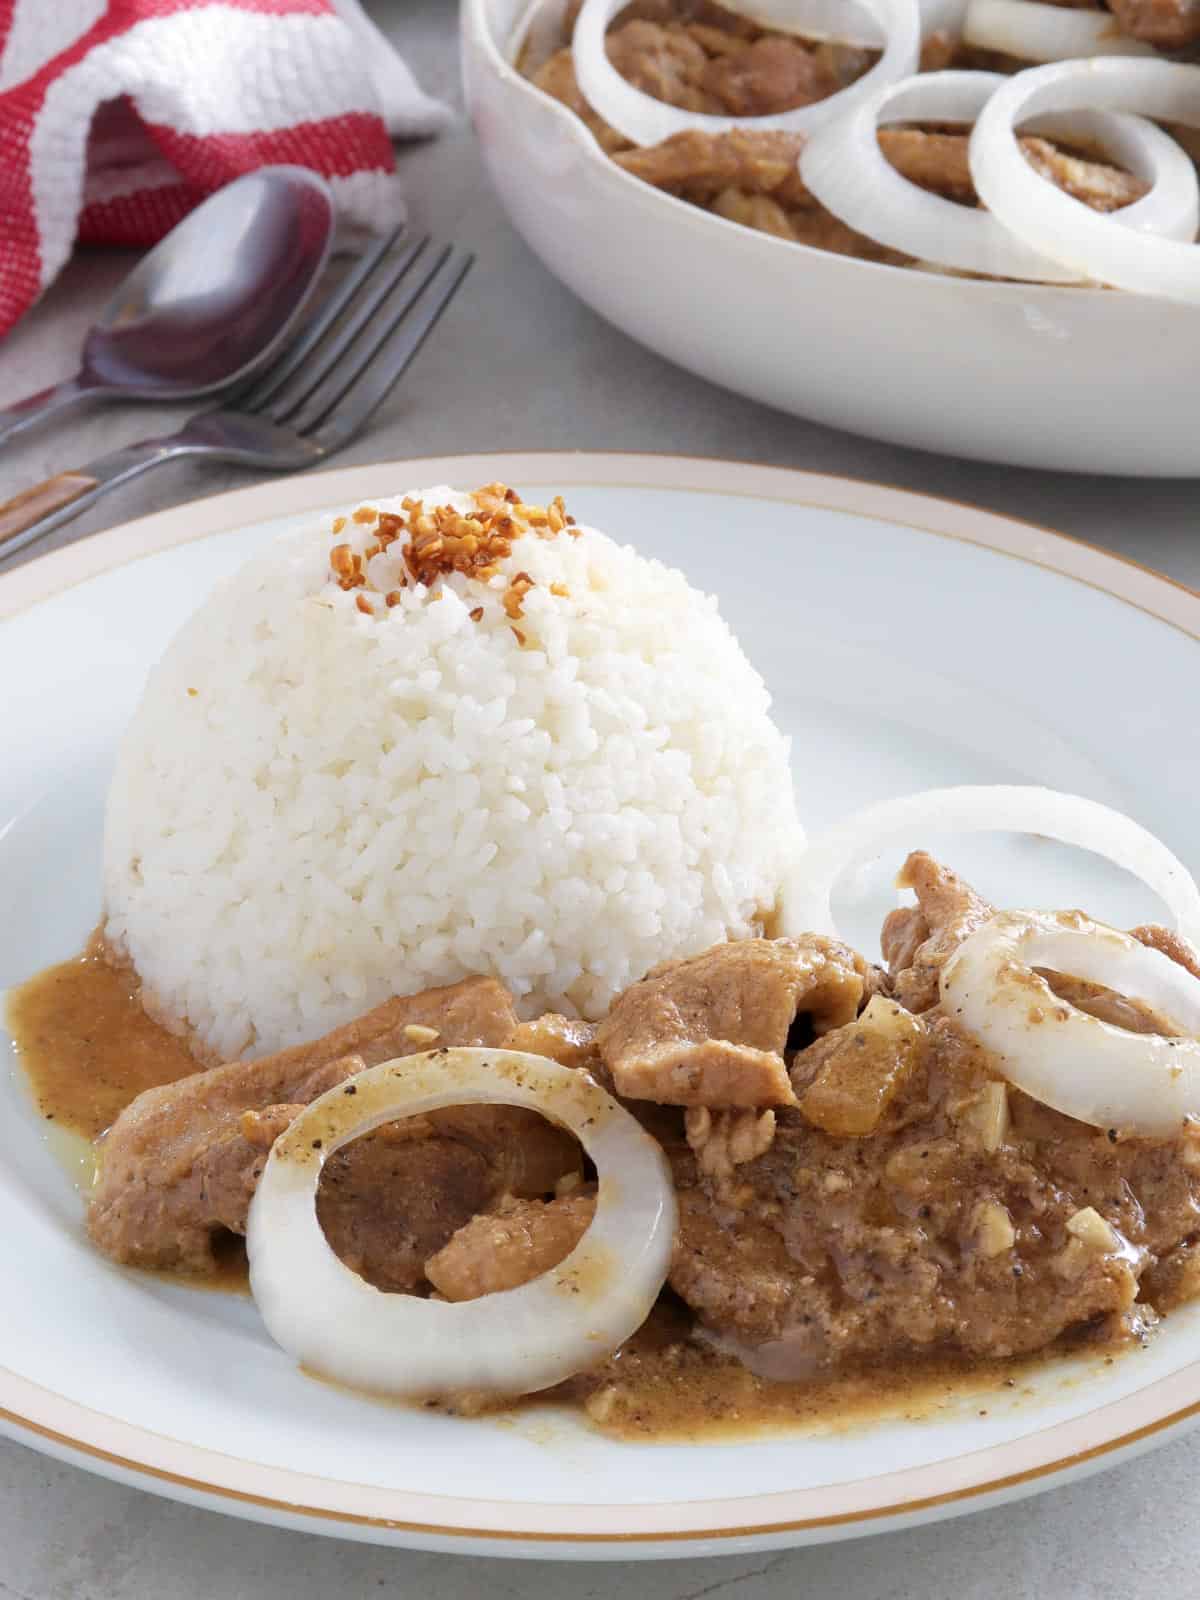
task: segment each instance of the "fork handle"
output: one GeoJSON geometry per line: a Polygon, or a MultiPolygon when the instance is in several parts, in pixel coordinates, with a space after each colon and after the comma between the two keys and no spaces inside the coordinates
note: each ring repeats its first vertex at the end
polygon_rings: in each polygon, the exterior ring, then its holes
{"type": "Polygon", "coordinates": [[[149,439],[112,453],[76,469],[70,469],[21,492],[0,505],[0,564],[90,507],[106,493],[174,457],[189,453],[187,448],[169,439],[149,439]]]}

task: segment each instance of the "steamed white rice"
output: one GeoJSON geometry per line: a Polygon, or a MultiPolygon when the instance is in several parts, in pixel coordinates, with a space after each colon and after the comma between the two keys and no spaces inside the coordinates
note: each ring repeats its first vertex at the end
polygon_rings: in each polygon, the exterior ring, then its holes
{"type": "MultiPolygon", "coordinates": [[[[121,748],[107,812],[104,882],[108,939],[134,962],[152,1010],[223,1058],[256,1054],[314,1037],[387,997],[479,973],[495,973],[514,991],[525,1016],[547,1009],[598,1017],[618,991],[658,962],[756,932],[775,905],[786,867],[801,847],[785,740],[770,721],[768,693],[715,607],[677,572],[587,528],[577,537],[521,538],[500,570],[532,576],[519,643],[501,603],[506,576],[482,583],[453,573],[432,588],[407,587],[392,608],[368,617],[330,575],[330,518],[316,515],[306,530],[279,540],[212,593],[156,666],[121,748]]],[[[473,505],[453,489],[415,491],[429,504],[473,505]]],[[[342,537],[364,543],[371,529],[351,522],[342,537]]]]}

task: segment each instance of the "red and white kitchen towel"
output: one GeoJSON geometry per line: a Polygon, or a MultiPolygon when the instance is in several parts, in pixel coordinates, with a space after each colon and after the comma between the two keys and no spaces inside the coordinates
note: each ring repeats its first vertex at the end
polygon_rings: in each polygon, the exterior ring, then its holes
{"type": "Polygon", "coordinates": [[[393,224],[403,213],[390,138],[434,134],[450,120],[447,108],[423,94],[408,68],[353,0],[0,0],[0,338],[5,334],[59,272],[76,242],[142,247],[156,242],[199,201],[236,176],[265,164],[290,163],[306,166],[330,179],[342,216],[372,230],[393,224]]]}

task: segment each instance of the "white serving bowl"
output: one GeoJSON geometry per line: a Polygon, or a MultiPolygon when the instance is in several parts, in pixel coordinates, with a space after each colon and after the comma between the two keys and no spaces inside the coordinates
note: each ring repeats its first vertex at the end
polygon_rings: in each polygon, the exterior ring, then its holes
{"type": "Polygon", "coordinates": [[[802,416],[903,445],[1004,463],[1074,471],[1149,476],[1192,475],[1200,469],[1192,384],[1200,341],[1200,310],[1123,292],[962,279],[862,262],[760,234],[657,191],[613,165],[575,115],[521,77],[507,61],[509,42],[529,0],[463,0],[463,64],[468,103],[492,181],[515,227],[551,271],[611,323],[673,362],[734,391],[802,416]]]}

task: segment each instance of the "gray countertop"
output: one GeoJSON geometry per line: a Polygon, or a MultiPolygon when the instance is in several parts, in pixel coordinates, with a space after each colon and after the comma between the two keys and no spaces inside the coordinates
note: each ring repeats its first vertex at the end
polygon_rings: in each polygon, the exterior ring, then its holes
{"type": "MultiPolygon", "coordinates": [[[[196,1600],[220,1597],[303,1600],[333,1593],[493,1597],[594,1597],[625,1591],[648,1600],[694,1600],[726,1591],[751,1600],[833,1591],[845,1600],[992,1600],[1075,1600],[1195,1593],[1200,1560],[1199,1435],[1101,1476],[1007,1508],[906,1533],[766,1557],[674,1562],[639,1568],[513,1564],[394,1552],[258,1527],[140,1495],[0,1440],[0,1600],[196,1600]]],[[[461,122],[446,138],[400,151],[414,220],[476,249],[480,262],[455,308],[368,434],[338,460],[347,463],[457,451],[532,448],[648,449],[735,457],[872,479],[962,500],[1062,529],[1200,587],[1200,553],[1192,482],[1068,477],[940,459],[854,438],[742,401],[670,367],[607,326],[552,280],[513,233],[487,187],[468,128],[461,122]],[[524,391],[497,404],[496,373],[523,373],[524,391]]],[[[128,257],[91,254],[78,258],[0,349],[0,405],[69,373],[84,329],[128,265],[128,257]]],[[[0,497],[161,427],[164,418],[131,408],[91,414],[18,440],[0,457],[0,497]]],[[[458,100],[452,0],[374,0],[375,17],[396,37],[427,88],[458,100]]],[[[57,536],[61,540],[190,498],[254,480],[239,469],[175,467],[136,483],[57,536]]]]}

